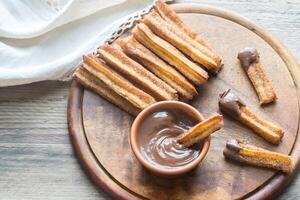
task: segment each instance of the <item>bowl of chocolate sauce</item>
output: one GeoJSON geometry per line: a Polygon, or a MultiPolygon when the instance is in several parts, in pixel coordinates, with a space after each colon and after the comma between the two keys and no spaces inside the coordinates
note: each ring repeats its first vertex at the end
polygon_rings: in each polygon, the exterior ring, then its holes
{"type": "Polygon", "coordinates": [[[210,143],[210,137],[207,138],[191,147],[186,147],[175,140],[177,136],[187,131],[198,123],[205,120],[198,110],[188,104],[177,101],[161,101],[150,106],[143,110],[135,119],[131,128],[130,139],[131,148],[138,161],[147,169],[154,174],[165,177],[176,177],[184,174],[190,171],[200,164],[200,163],[205,157],[208,151],[210,143]]]}

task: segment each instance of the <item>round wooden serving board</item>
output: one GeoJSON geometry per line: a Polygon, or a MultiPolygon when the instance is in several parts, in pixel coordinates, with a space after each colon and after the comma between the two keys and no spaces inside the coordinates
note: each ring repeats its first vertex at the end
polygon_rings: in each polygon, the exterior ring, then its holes
{"type": "Polygon", "coordinates": [[[90,91],[84,89],[74,81],[70,93],[68,109],[68,120],[71,138],[77,155],[96,184],[102,187],[116,198],[125,199],[168,199],[172,200],[183,199],[220,199],[224,200],[229,199],[245,198],[258,199],[270,198],[284,187],[294,175],[296,170],[288,176],[271,170],[241,165],[233,162],[225,161],[222,153],[227,139],[232,138],[237,138],[268,149],[286,154],[291,154],[297,166],[298,165],[300,152],[300,140],[298,136],[299,116],[299,94],[300,76],[296,60],[286,48],[279,41],[256,25],[244,18],[234,13],[216,8],[192,4],[180,4],[172,6],[180,15],[184,21],[205,38],[222,56],[225,64],[223,70],[215,77],[211,77],[208,82],[199,88],[199,95],[190,103],[195,107],[206,117],[218,111],[218,94],[229,88],[233,89],[247,104],[251,108],[264,118],[274,122],[284,128],[288,132],[279,146],[270,145],[247,128],[240,124],[225,117],[225,127],[212,136],[209,152],[203,163],[193,172],[183,177],[174,179],[167,179],[156,177],[144,169],[138,162],[131,151],[129,141],[129,131],[134,118],[90,91]],[[263,66],[279,98],[276,103],[265,107],[260,107],[255,92],[236,58],[238,51],[247,46],[255,46],[260,53],[263,66]]]}

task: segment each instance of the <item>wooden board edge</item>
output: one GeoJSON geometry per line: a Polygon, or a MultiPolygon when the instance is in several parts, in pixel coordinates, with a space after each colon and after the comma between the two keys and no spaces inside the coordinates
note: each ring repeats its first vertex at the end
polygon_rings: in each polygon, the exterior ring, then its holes
{"type": "MultiPolygon", "coordinates": [[[[236,23],[250,30],[256,34],[268,43],[278,54],[287,66],[295,84],[297,90],[298,102],[298,106],[299,104],[300,90],[298,86],[300,86],[300,75],[299,64],[294,56],[282,42],[269,32],[264,29],[248,19],[240,15],[235,12],[212,6],[207,5],[191,4],[175,4],[171,7],[178,13],[196,13],[210,15],[220,17],[236,23]]],[[[299,168],[300,162],[299,156],[300,152],[299,122],[298,127],[296,139],[291,154],[295,163],[295,169],[292,173],[287,175],[279,173],[275,174],[272,178],[263,185],[252,192],[247,194],[242,198],[254,200],[267,199],[271,199],[279,194],[285,186],[287,186],[296,174],[299,168]]]]}
{"type": "Polygon", "coordinates": [[[71,140],[75,154],[79,159],[85,170],[93,181],[99,186],[100,186],[107,192],[115,199],[130,200],[139,200],[140,198],[123,188],[112,179],[103,169],[98,162],[91,150],[85,135],[82,120],[82,101],[83,97],[84,89],[80,84],[75,81],[72,81],[68,101],[67,111],[68,125],[69,132],[71,140]]]}
{"type": "MultiPolygon", "coordinates": [[[[82,104],[83,88],[73,80],[70,91],[67,114],[68,120],[68,126],[73,147],[76,154],[90,176],[94,182],[115,198],[120,199],[139,199],[138,197],[132,194],[113,181],[102,169],[94,156],[84,135],[82,120],[81,105],[82,104]]],[[[171,6],[179,13],[189,13],[187,12],[218,16],[229,20],[239,24],[247,28],[255,33],[267,42],[281,57],[288,67],[291,74],[296,85],[298,97],[298,101],[299,103],[300,91],[298,85],[300,85],[299,67],[295,58],[289,50],[275,37],[244,17],[234,12],[210,6],[195,4],[175,4],[171,6]]],[[[271,199],[281,191],[291,180],[295,175],[299,166],[300,143],[299,128],[298,129],[298,133],[293,150],[292,150],[291,154],[295,161],[296,170],[292,174],[286,175],[278,173],[264,185],[251,193],[247,194],[244,198],[251,199],[271,199]]]]}

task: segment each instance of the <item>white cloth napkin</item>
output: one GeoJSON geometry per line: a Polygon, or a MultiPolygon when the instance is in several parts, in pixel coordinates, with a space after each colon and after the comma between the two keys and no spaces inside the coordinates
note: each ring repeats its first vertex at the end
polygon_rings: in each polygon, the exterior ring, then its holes
{"type": "Polygon", "coordinates": [[[0,86],[6,86],[23,84],[45,80],[61,80],[66,78],[74,69],[81,59],[81,55],[92,51],[107,39],[110,34],[130,15],[144,8],[152,3],[152,0],[52,0],[2,0],[0,6],[0,86]]]}

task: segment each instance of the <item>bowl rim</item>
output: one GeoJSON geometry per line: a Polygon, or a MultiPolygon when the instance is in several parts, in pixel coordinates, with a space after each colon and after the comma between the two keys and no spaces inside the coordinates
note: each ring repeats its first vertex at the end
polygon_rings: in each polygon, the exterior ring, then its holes
{"type": "Polygon", "coordinates": [[[181,102],[172,100],[168,100],[166,101],[161,101],[153,104],[146,108],[141,112],[138,115],[135,119],[131,127],[130,136],[130,142],[131,148],[135,156],[140,163],[146,168],[153,173],[165,176],[173,176],[182,174],[186,173],[194,168],[201,163],[201,162],[205,157],[207,155],[210,144],[210,137],[208,137],[203,141],[203,145],[201,145],[201,150],[197,158],[184,166],[176,167],[173,169],[165,169],[157,167],[150,163],[141,153],[137,144],[137,140],[138,130],[145,117],[152,113],[163,109],[171,105],[177,106],[186,112],[191,112],[197,117],[199,121],[203,121],[205,119],[202,115],[197,109],[190,105],[186,103],[181,102]]]}

